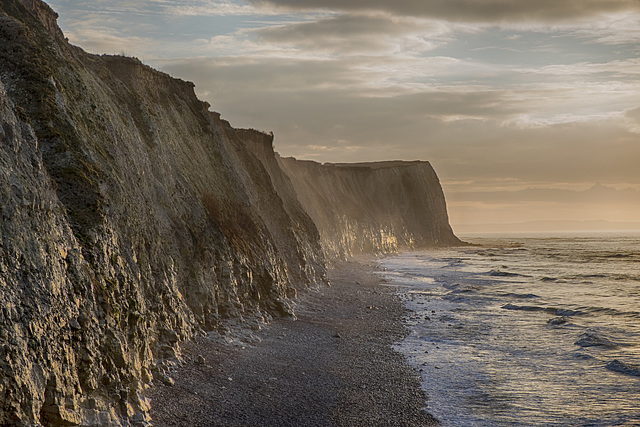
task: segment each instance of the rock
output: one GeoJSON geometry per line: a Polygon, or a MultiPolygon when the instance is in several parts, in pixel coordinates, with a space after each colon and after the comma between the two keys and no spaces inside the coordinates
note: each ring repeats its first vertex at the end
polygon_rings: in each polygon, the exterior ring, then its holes
{"type": "Polygon", "coordinates": [[[80,415],[76,412],[67,410],[64,406],[56,404],[52,405],[45,405],[42,409],[42,417],[51,425],[59,425],[72,426],[79,425],[82,421],[80,415]]]}
{"type": "Polygon", "coordinates": [[[154,378],[157,378],[160,382],[166,386],[174,386],[175,382],[171,377],[164,373],[160,373],[156,375],[155,374],[154,378]]]}
{"type": "Polygon", "coordinates": [[[152,425],[151,422],[152,421],[150,416],[145,412],[138,412],[133,415],[130,419],[134,427],[147,427],[152,425]]]}
{"type": "Polygon", "coordinates": [[[167,345],[163,345],[162,347],[161,345],[161,352],[160,352],[163,358],[168,359],[178,359],[179,357],[179,353],[176,347],[174,346],[167,345]]]}
{"type": "Polygon", "coordinates": [[[136,404],[138,408],[138,409],[144,413],[148,413],[150,411],[151,407],[149,399],[142,397],[138,394],[136,396],[136,404]]]}
{"type": "Polygon", "coordinates": [[[177,332],[173,330],[163,330],[161,334],[161,339],[166,342],[170,344],[176,344],[179,340],[179,336],[177,332]]]}
{"type": "Polygon", "coordinates": [[[141,373],[141,380],[144,384],[148,384],[152,382],[153,378],[153,376],[151,372],[146,368],[142,368],[141,373]]]}
{"type": "Polygon", "coordinates": [[[81,326],[79,322],[75,319],[70,319],[68,323],[68,327],[73,331],[77,331],[81,330],[81,326]]]}

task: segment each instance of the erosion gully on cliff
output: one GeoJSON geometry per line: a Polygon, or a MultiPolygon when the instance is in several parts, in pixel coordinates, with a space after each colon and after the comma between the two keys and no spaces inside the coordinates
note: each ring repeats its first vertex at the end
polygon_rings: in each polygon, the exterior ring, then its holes
{"type": "Polygon", "coordinates": [[[273,137],[258,131],[234,129],[195,96],[193,84],[153,70],[134,58],[89,54],[67,42],[56,23],[57,14],[40,0],[0,0],[0,425],[146,425],[150,405],[140,392],[156,378],[164,378],[162,361],[179,355],[179,342],[216,329],[228,318],[251,323],[291,314],[289,302],[300,289],[326,285],[326,258],[362,251],[391,251],[399,248],[458,242],[448,224],[443,193],[430,164],[421,162],[374,165],[323,165],[278,158],[272,149],[273,137]]]}

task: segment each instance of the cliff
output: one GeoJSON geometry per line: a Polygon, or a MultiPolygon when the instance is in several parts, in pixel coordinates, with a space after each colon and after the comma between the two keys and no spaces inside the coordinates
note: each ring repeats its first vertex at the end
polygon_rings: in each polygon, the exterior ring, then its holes
{"type": "Polygon", "coordinates": [[[40,1],[4,0],[0,10],[0,186],[2,190],[0,248],[0,425],[99,425],[147,421],[148,404],[139,392],[155,378],[168,381],[164,366],[155,362],[179,353],[178,342],[205,331],[218,329],[226,318],[244,319],[250,323],[290,313],[289,302],[298,289],[326,283],[324,262],[315,227],[293,195],[281,199],[258,158],[233,140],[195,95],[193,85],[157,72],[130,58],[90,55],[66,43],[57,29],[53,12],[40,1]]]}
{"type": "Polygon", "coordinates": [[[416,161],[409,162],[395,161],[372,163],[338,164],[322,164],[290,158],[279,158],[280,165],[289,176],[300,201],[318,228],[325,253],[330,258],[343,257],[362,252],[385,253],[408,249],[461,244],[460,240],[454,235],[449,224],[444,195],[436,173],[428,162],[416,161]]]}
{"type": "Polygon", "coordinates": [[[141,392],[154,381],[170,382],[167,369],[180,354],[179,342],[200,334],[224,329],[227,322],[238,320],[249,326],[291,313],[290,300],[302,289],[327,284],[324,252],[332,255],[364,250],[384,251],[405,246],[456,242],[441,223],[447,219],[441,191],[434,176],[410,167],[317,165],[280,161],[273,150],[273,136],[253,130],[234,129],[195,97],[193,85],[154,70],[132,58],[91,55],[67,43],[56,24],[57,15],[41,0],[0,0],[0,425],[147,425],[149,404],[141,392]],[[356,204],[341,204],[369,184],[390,200],[396,188],[383,188],[387,176],[374,177],[375,183],[346,184],[332,196],[329,186],[347,179],[346,171],[357,177],[365,170],[398,178],[408,201],[411,190],[432,196],[425,202],[416,201],[385,213],[368,194],[356,204]],[[297,181],[303,176],[312,187],[311,176],[317,167],[325,177],[323,192],[307,196],[297,181]],[[421,221],[374,223],[404,210],[421,209],[425,216],[421,221]],[[322,210],[313,203],[320,195],[333,203],[322,210]],[[332,218],[340,218],[339,228],[331,229],[332,218]],[[349,214],[330,213],[343,206],[349,214]],[[373,238],[359,239],[360,233],[369,233],[373,238]]]}

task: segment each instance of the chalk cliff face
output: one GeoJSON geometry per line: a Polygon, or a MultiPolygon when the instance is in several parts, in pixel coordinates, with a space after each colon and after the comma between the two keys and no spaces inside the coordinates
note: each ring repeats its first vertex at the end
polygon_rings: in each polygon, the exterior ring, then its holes
{"type": "Polygon", "coordinates": [[[417,248],[461,244],[449,225],[444,195],[436,174],[429,163],[420,161],[406,162],[399,161],[350,164],[322,164],[290,158],[279,158],[282,168],[290,177],[300,201],[319,229],[322,246],[329,257],[344,257],[356,253],[369,252],[382,253],[417,248]]]}
{"type": "Polygon", "coordinates": [[[258,318],[289,313],[288,300],[301,288],[325,282],[325,267],[315,227],[293,195],[281,198],[258,158],[234,139],[264,136],[248,130],[239,135],[225,126],[195,97],[192,84],[173,79],[128,58],[90,55],[67,44],[56,26],[54,13],[40,1],[6,0],[0,3],[0,184],[1,192],[0,268],[0,425],[116,424],[116,416],[143,423],[149,405],[139,394],[145,382],[166,377],[154,360],[175,355],[177,342],[205,330],[216,329],[224,318],[258,318]]]}
{"type": "Polygon", "coordinates": [[[90,55],[66,42],[56,23],[57,15],[41,0],[0,0],[0,425],[146,425],[149,405],[140,392],[153,381],[169,381],[163,361],[179,355],[179,341],[224,327],[226,319],[238,319],[249,325],[292,312],[288,302],[301,289],[326,283],[325,252],[332,256],[367,250],[385,251],[406,247],[457,242],[448,227],[441,189],[429,164],[332,166],[278,159],[272,148],[273,136],[252,130],[234,129],[195,97],[193,85],[151,69],[133,58],[90,55]],[[425,215],[394,222],[392,216],[417,210],[425,215]],[[366,191],[372,190],[385,201],[399,204],[391,210],[366,191]],[[317,172],[320,191],[310,193],[317,172]],[[331,203],[319,207],[321,199],[331,203]]]}

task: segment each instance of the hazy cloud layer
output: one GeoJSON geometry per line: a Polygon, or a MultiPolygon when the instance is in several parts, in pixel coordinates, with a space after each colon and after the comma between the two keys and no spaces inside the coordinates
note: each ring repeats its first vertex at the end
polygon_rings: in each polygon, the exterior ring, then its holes
{"type": "Polygon", "coordinates": [[[383,0],[251,0],[251,3],[262,6],[269,5],[278,6],[296,10],[315,9],[344,10],[348,11],[359,10],[383,10],[395,14],[406,16],[417,16],[454,21],[481,22],[524,21],[556,22],[624,11],[640,11],[640,4],[635,0],[539,0],[533,1],[511,0],[397,0],[393,1],[383,0]]]}
{"type": "Polygon", "coordinates": [[[399,18],[386,15],[347,15],[334,16],[310,22],[280,25],[262,28],[255,31],[261,42],[295,47],[306,50],[347,53],[359,53],[374,52],[379,54],[383,52],[393,53],[398,51],[397,40],[413,34],[419,34],[428,30],[430,25],[421,20],[410,18],[399,18]]]}

